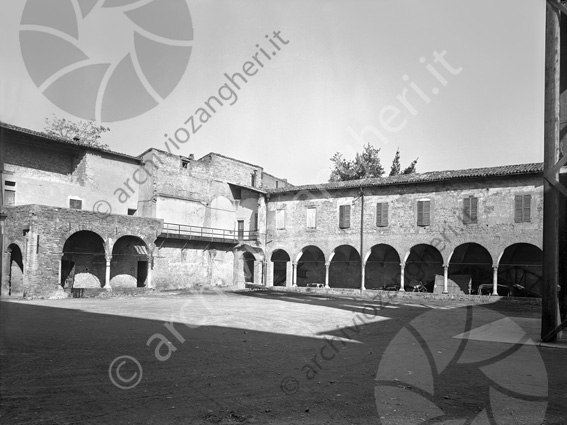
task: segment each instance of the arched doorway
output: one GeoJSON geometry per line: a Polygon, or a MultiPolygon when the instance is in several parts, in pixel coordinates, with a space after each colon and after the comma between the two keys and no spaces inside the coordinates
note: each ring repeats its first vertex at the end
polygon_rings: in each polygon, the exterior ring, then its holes
{"type": "Polygon", "coordinates": [[[244,281],[250,283],[254,283],[254,276],[255,258],[253,254],[247,251],[243,254],[242,259],[243,257],[243,263],[244,281]]]}
{"type": "Polygon", "coordinates": [[[7,251],[8,256],[7,259],[7,273],[4,291],[7,296],[22,297],[24,292],[23,281],[23,270],[24,270],[22,253],[18,245],[13,243],[8,246],[7,251]]]}
{"type": "Polygon", "coordinates": [[[379,244],[371,247],[371,252],[366,262],[365,271],[365,289],[392,289],[394,288],[399,289],[400,283],[400,258],[398,253],[392,246],[385,244],[379,244]]]}
{"type": "Polygon", "coordinates": [[[110,283],[111,287],[145,287],[149,272],[149,254],[147,246],[143,240],[138,237],[129,235],[123,236],[117,240],[113,247],[110,268],[110,283]]]}
{"type": "Polygon", "coordinates": [[[509,291],[509,295],[516,296],[541,297],[543,251],[536,246],[526,243],[518,243],[509,246],[504,251],[500,259],[498,266],[498,285],[502,285],[508,287],[509,291]]]}
{"type": "Polygon", "coordinates": [[[450,279],[457,283],[465,293],[468,293],[468,286],[470,282],[471,293],[478,293],[478,288],[482,285],[487,288],[492,288],[493,274],[493,260],[491,255],[486,248],[479,244],[475,243],[465,243],[455,248],[450,260],[448,274],[450,279]]]}
{"type": "Polygon", "coordinates": [[[333,288],[361,288],[361,258],[357,250],[353,247],[349,245],[341,245],[334,250],[330,263],[329,274],[329,286],[333,288]]]}
{"type": "Polygon", "coordinates": [[[412,247],[405,263],[404,274],[404,287],[406,291],[410,291],[420,282],[427,288],[428,292],[432,292],[435,284],[436,275],[443,276],[444,272],[443,265],[443,259],[441,253],[433,246],[425,244],[420,244],[412,247]]]}
{"type": "Polygon", "coordinates": [[[61,286],[65,288],[99,288],[104,286],[106,264],[104,242],[102,238],[97,234],[91,231],[79,231],[70,236],[66,241],[64,245],[61,267],[61,286]]]}
{"type": "Polygon", "coordinates": [[[286,286],[287,280],[287,274],[288,264],[290,260],[290,257],[287,252],[282,249],[278,249],[273,252],[271,256],[271,260],[273,263],[273,286],[286,286]]]}
{"type": "Polygon", "coordinates": [[[296,272],[297,278],[296,285],[304,287],[313,284],[325,284],[325,258],[323,252],[318,247],[310,245],[302,249],[301,254],[297,262],[297,268],[296,272]]]}

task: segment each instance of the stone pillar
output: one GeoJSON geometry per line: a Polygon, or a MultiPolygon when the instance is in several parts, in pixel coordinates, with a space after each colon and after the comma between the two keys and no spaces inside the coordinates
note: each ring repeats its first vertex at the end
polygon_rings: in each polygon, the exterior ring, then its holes
{"type": "Polygon", "coordinates": [[[403,263],[400,263],[401,270],[400,277],[400,287],[399,291],[401,292],[405,292],[404,285],[404,280],[405,266],[405,262],[401,262],[403,263]]]}
{"type": "Polygon", "coordinates": [[[147,272],[146,285],[144,285],[148,288],[153,288],[152,281],[152,269],[153,259],[151,255],[149,256],[148,257],[148,268],[147,272]]]}
{"type": "Polygon", "coordinates": [[[266,276],[266,285],[267,287],[271,287],[273,286],[274,262],[270,261],[267,261],[266,265],[267,269],[266,276]]]}
{"type": "Polygon", "coordinates": [[[330,263],[325,263],[325,288],[329,288],[329,275],[330,263]]]}
{"type": "Polygon", "coordinates": [[[497,285],[498,279],[498,267],[497,265],[493,265],[493,288],[492,295],[498,295],[497,285]]]}
{"type": "Polygon", "coordinates": [[[110,283],[110,267],[111,263],[112,255],[107,255],[106,258],[105,280],[105,282],[104,289],[110,290],[112,289],[110,283]]]}
{"type": "Polygon", "coordinates": [[[287,261],[289,262],[286,262],[286,287],[287,287],[291,286],[293,279],[293,266],[291,261],[287,261]]]}
{"type": "Polygon", "coordinates": [[[293,269],[292,274],[292,279],[291,286],[297,286],[297,263],[293,262],[292,265],[293,269]]]}
{"type": "Polygon", "coordinates": [[[448,272],[449,268],[448,264],[443,266],[444,270],[444,277],[443,290],[443,294],[448,294],[448,272]]]}
{"type": "Polygon", "coordinates": [[[366,263],[362,263],[361,270],[361,290],[365,290],[365,271],[366,263]]]}
{"type": "Polygon", "coordinates": [[[262,280],[262,266],[263,262],[260,260],[255,260],[254,263],[254,270],[253,283],[259,285],[263,283],[262,280]]]}

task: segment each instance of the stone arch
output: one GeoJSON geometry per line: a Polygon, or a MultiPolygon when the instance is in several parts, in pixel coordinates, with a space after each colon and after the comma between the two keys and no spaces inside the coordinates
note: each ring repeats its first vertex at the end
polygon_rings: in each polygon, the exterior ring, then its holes
{"type": "Polygon", "coordinates": [[[288,266],[291,258],[287,252],[283,249],[275,249],[271,255],[270,260],[273,264],[273,275],[272,286],[287,286],[288,276],[288,266]]]}
{"type": "Polygon", "coordinates": [[[125,287],[129,288],[146,286],[150,268],[150,259],[148,247],[144,240],[136,236],[129,235],[125,235],[117,239],[112,248],[112,258],[110,264],[110,283],[111,287],[125,287]]]}
{"type": "Polygon", "coordinates": [[[493,278],[493,258],[489,251],[483,246],[477,243],[470,242],[462,244],[456,247],[448,258],[448,278],[455,282],[463,292],[468,293],[469,285],[472,293],[477,293],[480,285],[486,285],[491,286],[493,278]]]}
{"type": "Polygon", "coordinates": [[[361,284],[361,258],[358,250],[350,245],[341,245],[334,249],[329,262],[329,286],[333,288],[360,288],[361,284]]]}
{"type": "Polygon", "coordinates": [[[404,271],[404,286],[405,290],[412,290],[414,286],[421,282],[425,285],[429,292],[433,292],[436,276],[443,276],[444,272],[443,265],[443,258],[438,249],[431,245],[425,244],[419,244],[412,247],[406,255],[404,271]]]}
{"type": "Polygon", "coordinates": [[[239,282],[261,284],[263,283],[264,269],[265,264],[264,261],[265,256],[263,251],[261,248],[253,247],[249,245],[241,245],[237,250],[235,254],[235,265],[236,281],[239,282]]]}
{"type": "Polygon", "coordinates": [[[305,286],[313,284],[323,284],[324,286],[326,273],[325,262],[325,257],[323,251],[318,247],[313,245],[305,246],[296,257],[296,282],[297,286],[305,286]]]}
{"type": "Polygon", "coordinates": [[[537,297],[541,296],[543,252],[539,247],[529,243],[516,243],[507,247],[502,253],[499,259],[498,266],[498,284],[507,287],[510,295],[517,296],[533,296],[537,297]]]}
{"type": "Polygon", "coordinates": [[[5,270],[6,274],[2,276],[2,294],[15,297],[23,297],[24,293],[24,265],[22,252],[18,244],[14,243],[10,243],[5,251],[7,252],[5,270]]]}
{"type": "Polygon", "coordinates": [[[104,240],[99,234],[89,230],[82,230],[74,233],[68,237],[63,246],[62,252],[61,269],[61,278],[60,283],[63,288],[99,288],[104,286],[106,265],[106,248],[104,240]]]}
{"type": "Polygon", "coordinates": [[[400,278],[401,274],[400,265],[401,260],[399,254],[395,248],[387,244],[377,244],[370,249],[365,257],[365,285],[366,289],[379,289],[385,287],[384,289],[400,288],[400,278]]]}

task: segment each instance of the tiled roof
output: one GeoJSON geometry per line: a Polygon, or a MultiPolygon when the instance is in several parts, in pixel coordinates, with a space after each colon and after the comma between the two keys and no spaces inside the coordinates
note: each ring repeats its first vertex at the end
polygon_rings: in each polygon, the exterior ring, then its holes
{"type": "Polygon", "coordinates": [[[10,124],[0,121],[0,128],[4,128],[22,133],[23,133],[64,144],[71,145],[84,148],[91,151],[102,152],[140,162],[140,158],[139,158],[111,150],[100,148],[92,146],[87,146],[79,142],[58,137],[46,134],[42,132],[36,131],[10,124]]]}
{"type": "Polygon", "coordinates": [[[347,188],[373,187],[424,183],[471,178],[494,177],[527,174],[543,173],[543,163],[531,163],[529,164],[524,164],[460,170],[438,171],[405,175],[338,182],[297,186],[286,188],[280,188],[268,189],[267,192],[271,194],[290,193],[306,190],[335,190],[347,188]]]}

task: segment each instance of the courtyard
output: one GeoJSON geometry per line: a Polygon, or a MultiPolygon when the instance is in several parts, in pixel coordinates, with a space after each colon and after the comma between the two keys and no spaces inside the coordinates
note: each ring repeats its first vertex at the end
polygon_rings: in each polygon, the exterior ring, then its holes
{"type": "Polygon", "coordinates": [[[423,423],[478,424],[558,424],[567,422],[567,383],[565,342],[543,347],[538,344],[540,306],[506,300],[480,304],[468,301],[403,298],[394,293],[375,291],[376,295],[368,298],[331,297],[324,294],[268,291],[206,291],[151,292],[137,296],[74,298],[55,300],[3,300],[0,304],[1,369],[0,374],[1,406],[0,423],[13,424],[402,424],[423,423]]]}

